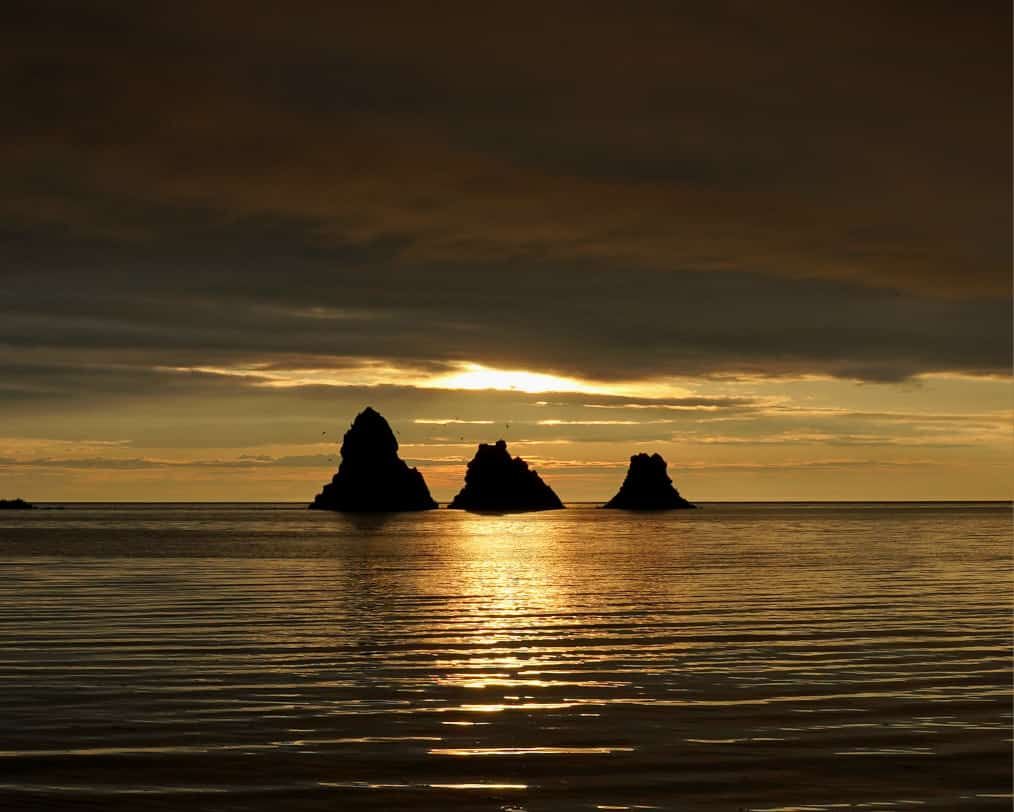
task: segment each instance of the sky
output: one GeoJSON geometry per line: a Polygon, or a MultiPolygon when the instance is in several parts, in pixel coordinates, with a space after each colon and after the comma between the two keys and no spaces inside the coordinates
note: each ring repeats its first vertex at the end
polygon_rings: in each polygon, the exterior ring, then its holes
{"type": "Polygon", "coordinates": [[[1009,2],[790,2],[481,3],[52,2],[6,3],[0,53],[5,119],[0,148],[0,497],[36,500],[310,500],[337,467],[340,436],[367,404],[381,411],[440,501],[455,494],[477,443],[504,438],[568,501],[605,500],[617,489],[632,453],[660,452],[682,494],[692,500],[1008,499],[1012,496],[1011,129],[1011,11],[1009,2]]]}

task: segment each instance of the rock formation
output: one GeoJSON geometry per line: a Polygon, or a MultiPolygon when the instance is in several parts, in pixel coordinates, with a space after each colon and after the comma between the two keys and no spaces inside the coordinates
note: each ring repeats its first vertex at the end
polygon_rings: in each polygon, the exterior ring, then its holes
{"type": "Polygon", "coordinates": [[[450,504],[449,508],[488,512],[520,512],[559,509],[564,507],[554,492],[523,459],[511,457],[504,440],[498,440],[494,445],[480,444],[475,456],[468,464],[465,479],[465,485],[450,504]]]}
{"type": "Polygon", "coordinates": [[[11,500],[4,500],[0,499],[0,509],[34,509],[33,505],[19,498],[11,500]]]}
{"type": "Polygon", "coordinates": [[[627,474],[618,492],[604,507],[609,508],[633,510],[662,510],[695,508],[696,506],[681,497],[667,473],[667,463],[658,453],[650,455],[641,453],[631,457],[627,474]]]}
{"type": "Polygon", "coordinates": [[[325,485],[309,507],[315,509],[355,512],[384,512],[429,510],[437,507],[420,472],[408,466],[398,455],[398,443],[386,420],[374,409],[368,407],[355,418],[351,427],[343,438],[340,467],[330,483],[325,485]]]}

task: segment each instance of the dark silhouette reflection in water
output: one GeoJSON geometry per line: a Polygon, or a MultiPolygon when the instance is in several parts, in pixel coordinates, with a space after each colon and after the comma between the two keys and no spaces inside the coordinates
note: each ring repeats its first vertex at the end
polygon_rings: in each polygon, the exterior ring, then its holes
{"type": "Polygon", "coordinates": [[[338,531],[340,538],[347,538],[350,533],[365,539],[401,531],[411,524],[405,521],[404,511],[372,512],[362,512],[348,511],[322,517],[322,521],[328,522],[338,531]]]}
{"type": "Polygon", "coordinates": [[[4,514],[0,527],[0,809],[203,810],[562,810],[1009,809],[1011,773],[1011,554],[1008,506],[708,505],[704,511],[633,513],[586,508],[495,516],[456,511],[370,515],[309,513],[301,507],[214,506],[84,507],[4,514]]]}

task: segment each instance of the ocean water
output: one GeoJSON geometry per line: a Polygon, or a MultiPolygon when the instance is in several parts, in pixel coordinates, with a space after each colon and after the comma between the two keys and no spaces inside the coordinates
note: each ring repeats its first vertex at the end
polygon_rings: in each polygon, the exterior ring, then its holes
{"type": "Polygon", "coordinates": [[[62,510],[0,513],[0,810],[16,809],[623,810],[1010,809],[1012,772],[1012,541],[1010,506],[981,504],[712,505],[698,511],[642,516],[578,506],[565,511],[515,516],[481,516],[449,511],[358,519],[285,505],[67,505],[62,510]]]}

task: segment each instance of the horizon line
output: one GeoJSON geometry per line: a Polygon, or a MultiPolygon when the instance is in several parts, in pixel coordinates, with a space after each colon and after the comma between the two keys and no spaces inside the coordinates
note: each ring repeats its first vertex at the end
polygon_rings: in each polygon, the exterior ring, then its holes
{"type": "MultiPolygon", "coordinates": [[[[1005,504],[1014,506],[1014,497],[1003,499],[972,498],[962,499],[841,499],[712,499],[697,500],[694,504],[907,504],[1005,504]]],[[[194,505],[304,505],[310,502],[302,500],[100,500],[47,500],[43,499],[29,503],[35,505],[69,504],[80,505],[109,504],[138,505],[177,505],[181,504],[194,505]]],[[[608,499],[597,500],[576,500],[564,501],[565,505],[586,505],[605,504],[608,499]]],[[[448,505],[449,501],[436,500],[438,505],[448,505]]]]}

